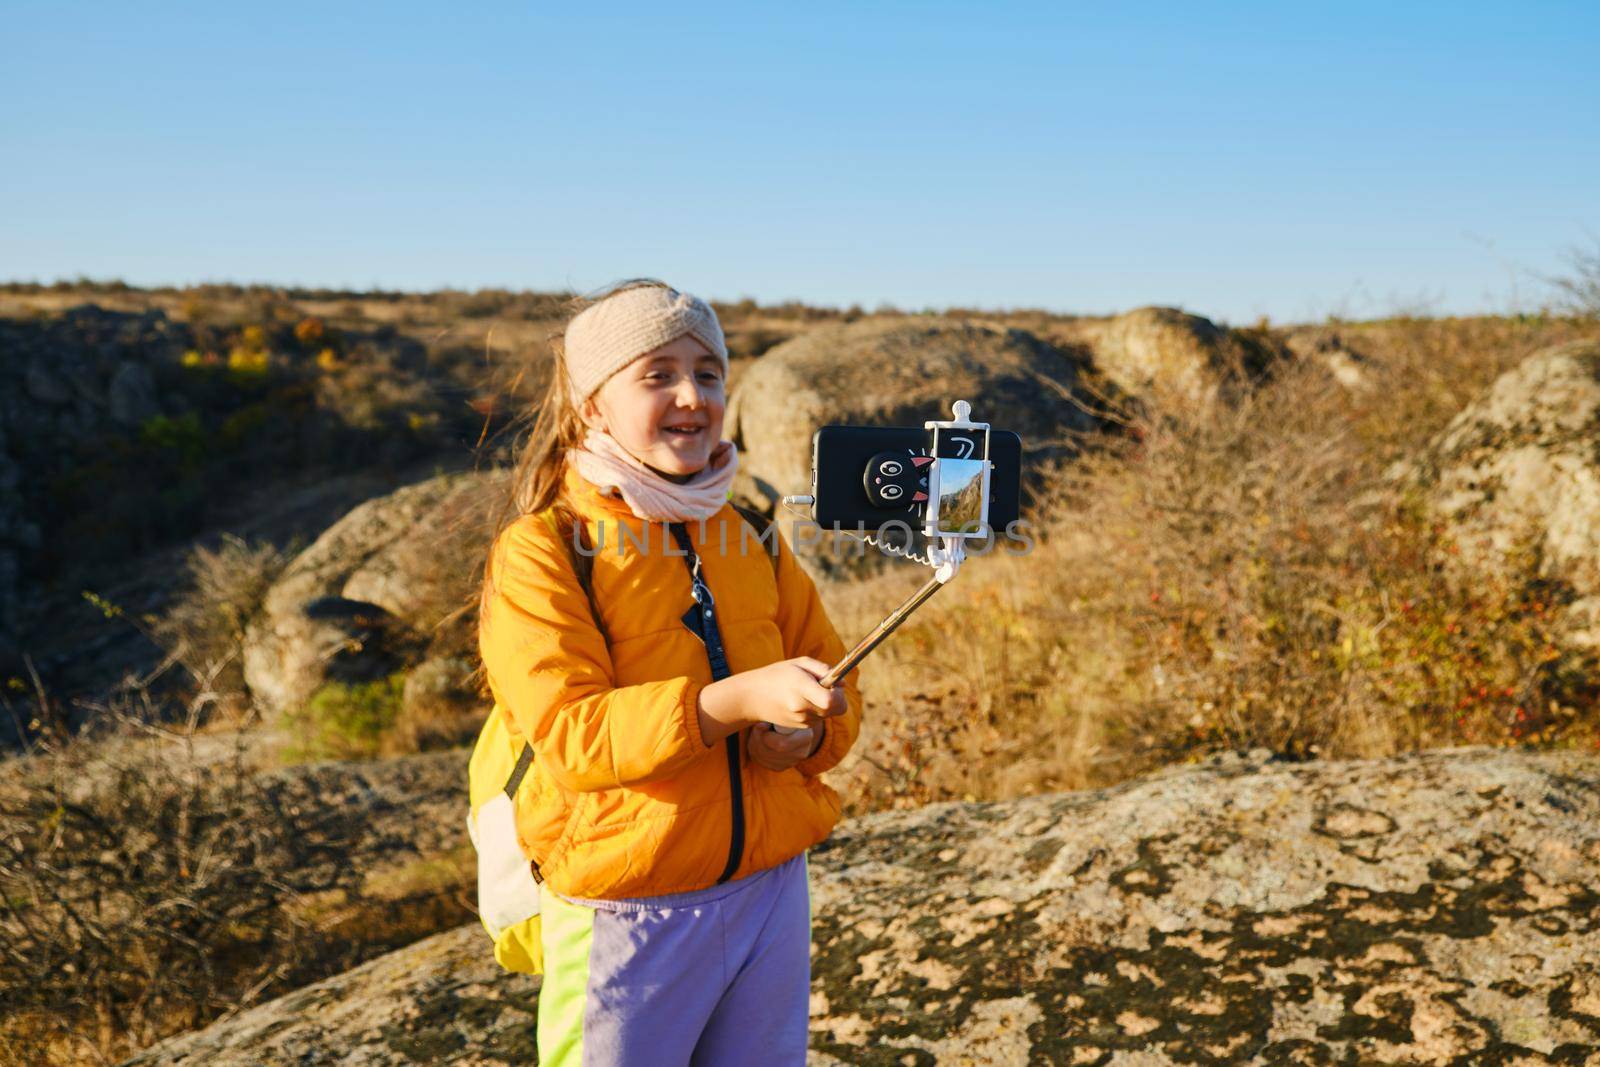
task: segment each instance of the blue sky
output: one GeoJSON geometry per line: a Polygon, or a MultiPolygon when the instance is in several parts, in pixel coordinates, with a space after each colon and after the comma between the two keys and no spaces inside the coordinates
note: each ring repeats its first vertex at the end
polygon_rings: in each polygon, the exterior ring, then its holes
{"type": "Polygon", "coordinates": [[[1565,251],[1600,235],[1600,4],[817,4],[798,5],[202,4],[6,3],[0,80],[0,279],[122,278],[134,284],[247,281],[342,287],[591,289],[624,277],[652,274],[705,297],[912,308],[966,306],[1099,312],[1166,303],[1232,322],[1377,315],[1404,308],[1454,314],[1535,305],[1549,296],[1535,275],[1562,270],[1565,251]]]}

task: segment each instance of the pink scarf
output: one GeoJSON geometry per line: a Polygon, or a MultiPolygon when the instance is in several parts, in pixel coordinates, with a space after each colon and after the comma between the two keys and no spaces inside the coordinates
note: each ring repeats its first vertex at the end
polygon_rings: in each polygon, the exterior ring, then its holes
{"type": "Polygon", "coordinates": [[[615,490],[638,517],[647,521],[679,522],[706,519],[717,513],[727,501],[738,462],[737,448],[732,441],[723,439],[713,448],[706,466],[682,484],[667,479],[632,455],[610,433],[590,428],[580,447],[570,450],[568,458],[582,477],[605,492],[615,490]]]}

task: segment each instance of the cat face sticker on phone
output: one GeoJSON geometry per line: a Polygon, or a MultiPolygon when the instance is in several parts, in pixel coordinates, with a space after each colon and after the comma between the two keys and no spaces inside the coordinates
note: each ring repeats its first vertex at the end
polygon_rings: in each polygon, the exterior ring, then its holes
{"type": "Polygon", "coordinates": [[[919,510],[928,497],[928,471],[933,457],[918,454],[910,450],[892,450],[878,453],[869,458],[864,474],[864,485],[868,499],[874,506],[889,509],[903,508],[909,511],[919,510]]]}

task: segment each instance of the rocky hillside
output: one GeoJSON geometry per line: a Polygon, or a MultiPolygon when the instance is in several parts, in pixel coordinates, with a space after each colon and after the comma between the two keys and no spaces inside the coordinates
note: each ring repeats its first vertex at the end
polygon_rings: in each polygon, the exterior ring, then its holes
{"type": "Polygon", "coordinates": [[[1456,416],[1414,461],[1396,463],[1389,473],[1398,483],[1421,490],[1429,504],[1459,532],[1463,551],[1476,566],[1503,569],[1521,552],[1532,554],[1539,575],[1561,589],[1566,644],[1600,649],[1600,451],[1600,341],[1577,341],[1541,350],[1498,378],[1490,389],[1456,416]]]}
{"type": "MultiPolygon", "coordinates": [[[[726,428],[741,444],[740,492],[763,507],[807,476],[810,434],[819,421],[917,423],[975,387],[995,425],[1023,432],[1048,536],[1028,562],[986,559],[877,652],[864,738],[835,779],[855,811],[981,797],[849,822],[816,857],[816,1062],[1323,1063],[1600,1063],[1596,756],[1600,749],[1600,572],[1595,571],[1600,360],[1594,321],[1520,317],[1233,328],[1169,307],[1095,319],[1034,313],[865,314],[751,306],[721,307],[736,365],[726,428]],[[1200,752],[1253,750],[1354,758],[1441,747],[1388,762],[1275,763],[1262,755],[1192,765],[1200,752]]],[[[0,533],[0,750],[45,722],[73,727],[130,713],[175,721],[221,692],[272,731],[260,763],[331,759],[286,771],[284,791],[352,840],[317,842],[345,875],[329,893],[271,904],[309,921],[305,959],[247,995],[282,997],[148,1052],[139,1062],[530,1062],[536,981],[498,974],[466,909],[460,760],[484,711],[467,683],[475,644],[463,603],[481,559],[497,474],[511,459],[507,420],[534,396],[559,310],[544,297],[171,292],[19,293],[0,291],[0,533]]],[[[906,567],[826,584],[836,625],[856,634],[877,622],[906,567]]],[[[238,1003],[214,999],[203,1011],[99,1030],[103,1061],[238,1003]]],[[[93,1003],[81,968],[43,1018],[93,1003]]],[[[48,936],[26,961],[39,975],[63,976],[48,936]]],[[[230,929],[189,942],[224,961],[238,940],[230,929]]],[[[0,885],[0,899],[60,902],[0,885]]],[[[293,808],[273,840],[296,840],[293,808]]],[[[48,805],[27,825],[56,827],[48,805]]]]}
{"type": "MultiPolygon", "coordinates": [[[[554,294],[361,294],[213,287],[182,289],[0,287],[0,670],[20,679],[36,672],[42,685],[67,703],[66,724],[77,729],[125,678],[155,672],[163,651],[129,621],[168,613],[186,552],[231,534],[278,544],[308,543],[360,503],[445,470],[504,465],[497,431],[534,396],[562,304],[554,294]]],[[[946,414],[955,395],[983,396],[978,415],[1025,436],[1031,464],[1069,453],[1099,426],[1085,376],[1146,391],[1152,375],[1204,392],[1214,386],[1246,335],[1170,308],[1147,308],[1102,321],[1041,314],[877,315],[747,303],[720,307],[735,366],[727,429],[745,451],[737,490],[749,501],[771,509],[778,494],[805,486],[812,429],[824,421],[908,423],[946,414]]],[[[0,717],[0,748],[20,741],[9,717],[0,717]]]]}
{"type": "MultiPolygon", "coordinates": [[[[125,675],[151,672],[161,654],[129,621],[159,614],[168,606],[188,548],[215,544],[222,532],[285,543],[310,540],[360,501],[440,471],[471,465],[473,444],[485,433],[485,415],[506,407],[476,348],[466,350],[439,331],[419,340],[389,325],[356,318],[340,326],[287,304],[248,316],[176,318],[158,306],[122,312],[83,302],[53,313],[40,308],[0,320],[0,669],[15,677],[34,671],[57,698],[102,694],[125,675]]],[[[0,745],[16,741],[8,716],[0,721],[0,745]]]]}
{"type": "MultiPolygon", "coordinates": [[[[1108,789],[990,804],[943,804],[849,821],[814,855],[813,1062],[820,1064],[1439,1064],[1600,1064],[1600,757],[1466,748],[1369,761],[1289,763],[1256,752],[1170,769],[1108,789]]],[[[536,979],[499,973],[480,927],[471,925],[431,938],[199,1032],[148,1049],[130,1065],[533,1063],[536,979]]]]}
{"type": "Polygon", "coordinates": [[[56,318],[37,321],[0,320],[0,352],[4,357],[0,395],[0,658],[18,638],[26,568],[36,567],[52,515],[35,483],[57,484],[67,466],[65,459],[79,441],[97,440],[108,431],[133,431],[163,412],[158,376],[161,365],[175,363],[178,351],[189,342],[189,332],[156,310],[135,316],[109,314],[85,305],[56,318]]]}

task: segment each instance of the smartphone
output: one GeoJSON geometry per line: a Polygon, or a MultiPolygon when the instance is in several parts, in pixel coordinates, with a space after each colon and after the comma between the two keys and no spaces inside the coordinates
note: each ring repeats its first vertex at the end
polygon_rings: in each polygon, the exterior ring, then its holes
{"type": "MultiPolygon", "coordinates": [[[[921,532],[927,508],[925,492],[919,500],[918,477],[934,454],[934,431],[920,427],[880,427],[833,425],[821,427],[813,436],[811,494],[813,498],[812,517],[820,526],[872,532],[895,520],[921,532]],[[904,466],[890,463],[908,482],[896,500],[885,500],[881,489],[869,495],[872,477],[869,467],[876,459],[880,469],[888,459],[883,453],[905,454],[904,466]]],[[[1015,432],[989,430],[990,471],[988,525],[996,535],[1003,534],[1009,523],[1020,517],[1021,439],[1015,432]]]]}

